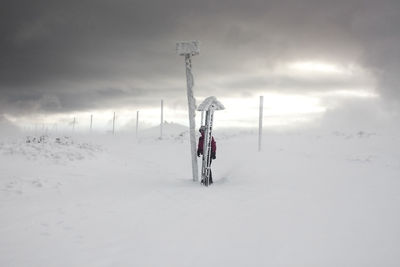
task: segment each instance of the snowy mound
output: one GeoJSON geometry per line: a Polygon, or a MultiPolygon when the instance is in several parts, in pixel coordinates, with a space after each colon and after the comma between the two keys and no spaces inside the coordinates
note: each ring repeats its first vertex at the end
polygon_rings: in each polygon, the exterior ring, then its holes
{"type": "MultiPolygon", "coordinates": [[[[53,138],[45,137],[34,137],[6,146],[16,153],[35,153],[35,157],[70,152],[83,156],[94,148],[77,141],[93,140],[107,148],[107,153],[92,160],[82,160],[69,164],[48,164],[44,161],[15,160],[16,156],[2,156],[5,147],[0,148],[0,211],[1,247],[0,266],[55,266],[59,267],[82,266],[238,266],[321,266],[325,267],[348,266],[399,266],[400,182],[400,140],[399,135],[361,131],[318,133],[314,132],[265,133],[262,151],[258,152],[257,131],[252,135],[231,129],[226,132],[233,137],[221,139],[222,133],[215,132],[217,140],[217,159],[212,163],[213,185],[207,188],[193,182],[188,141],[180,142],[173,139],[149,139],[145,142],[136,142],[132,135],[95,135],[53,138]]],[[[164,135],[186,129],[175,124],[165,124],[164,135]]],[[[148,129],[159,138],[159,128],[148,129]]]]}
{"type": "Polygon", "coordinates": [[[15,135],[20,133],[20,132],[19,128],[6,118],[4,116],[0,115],[0,137],[4,137],[15,136],[15,135]]]}
{"type": "Polygon", "coordinates": [[[51,137],[44,135],[40,136],[30,136],[26,137],[26,140],[21,140],[10,142],[0,142],[0,154],[7,155],[19,155],[25,157],[30,160],[47,159],[58,162],[82,160],[86,158],[94,158],[96,154],[103,151],[100,146],[91,144],[84,142],[75,142],[72,138],[67,136],[57,137],[51,137]]]}
{"type": "Polygon", "coordinates": [[[359,138],[370,138],[376,136],[377,134],[372,132],[368,132],[362,131],[361,130],[356,133],[350,133],[339,131],[334,131],[332,134],[335,136],[339,137],[343,137],[344,139],[359,138]]]}
{"type": "MultiPolygon", "coordinates": [[[[183,125],[171,122],[172,123],[164,122],[163,127],[162,139],[173,140],[186,140],[189,133],[189,128],[183,125]]],[[[141,131],[140,137],[146,139],[146,138],[155,139],[159,139],[161,135],[160,128],[160,126],[154,126],[156,127],[149,128],[141,131]]]]}

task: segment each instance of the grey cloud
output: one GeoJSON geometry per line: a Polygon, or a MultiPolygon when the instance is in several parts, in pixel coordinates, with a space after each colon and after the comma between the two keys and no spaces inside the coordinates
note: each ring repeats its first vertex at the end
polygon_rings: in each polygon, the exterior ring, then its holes
{"type": "Polygon", "coordinates": [[[386,98],[400,100],[397,74],[400,70],[399,25],[399,2],[394,0],[372,1],[351,0],[329,1],[306,0],[194,1],[189,0],[155,1],[106,1],[30,1],[4,1],[0,13],[1,20],[0,29],[0,112],[28,112],[32,111],[59,112],[135,104],[147,105],[153,102],[155,97],[180,98],[185,85],[184,78],[183,59],[174,53],[175,40],[198,39],[202,41],[201,55],[193,59],[197,93],[203,95],[216,90],[222,94],[230,93],[223,88],[234,88],[238,91],[245,87],[251,89],[263,84],[277,84],[283,89],[292,87],[296,90],[308,90],[307,88],[344,86],[352,81],[323,80],[309,81],[280,77],[272,82],[250,76],[258,68],[268,68],[278,62],[306,59],[359,63],[372,70],[379,79],[379,89],[386,98]],[[212,81],[214,77],[231,75],[246,72],[249,79],[228,81],[222,84],[212,81]],[[147,81],[144,85],[138,84],[138,80],[147,81]]]}
{"type": "Polygon", "coordinates": [[[393,124],[393,122],[391,114],[382,108],[383,104],[372,99],[360,101],[356,99],[348,99],[337,104],[340,106],[336,108],[330,108],[323,116],[319,123],[320,127],[331,131],[344,130],[352,130],[354,134],[359,131],[376,131],[376,129],[389,129],[393,124]]]}
{"type": "Polygon", "coordinates": [[[44,95],[40,98],[39,102],[41,109],[48,110],[57,110],[61,109],[61,103],[58,97],[50,95],[44,95]]]}
{"type": "Polygon", "coordinates": [[[258,92],[262,91],[266,92],[271,91],[276,91],[289,93],[302,92],[321,92],[333,90],[345,90],[351,88],[364,88],[368,87],[368,83],[360,77],[338,76],[322,76],[316,75],[316,77],[289,75],[253,75],[242,77],[229,79],[229,81],[224,81],[211,86],[219,88],[225,93],[232,92],[239,92],[248,90],[258,92]]]}
{"type": "Polygon", "coordinates": [[[362,59],[363,63],[373,71],[379,80],[379,90],[389,102],[399,107],[400,101],[400,75],[399,77],[400,69],[400,1],[389,0],[384,2],[368,1],[368,8],[361,9],[353,21],[353,29],[355,34],[359,40],[364,46],[364,50],[362,59]]]}

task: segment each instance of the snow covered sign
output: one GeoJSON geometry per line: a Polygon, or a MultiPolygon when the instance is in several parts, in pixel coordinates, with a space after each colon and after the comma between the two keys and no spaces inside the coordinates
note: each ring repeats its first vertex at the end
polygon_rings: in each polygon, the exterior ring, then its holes
{"type": "Polygon", "coordinates": [[[201,177],[201,181],[203,185],[208,186],[212,183],[211,164],[212,144],[212,134],[214,114],[214,110],[224,110],[225,108],[222,103],[217,100],[215,96],[209,96],[198,106],[197,110],[202,112],[202,114],[206,112],[204,125],[205,129],[204,133],[203,150],[202,166],[201,177]]]}
{"type": "Polygon", "coordinates": [[[197,55],[198,55],[200,51],[199,46],[199,41],[183,41],[185,42],[180,42],[176,44],[176,50],[179,55],[186,55],[188,54],[192,56],[197,55]]]}
{"type": "Polygon", "coordinates": [[[198,107],[197,110],[200,111],[215,110],[224,110],[225,108],[223,104],[219,101],[217,100],[215,96],[209,96],[211,97],[207,97],[198,107]]]}

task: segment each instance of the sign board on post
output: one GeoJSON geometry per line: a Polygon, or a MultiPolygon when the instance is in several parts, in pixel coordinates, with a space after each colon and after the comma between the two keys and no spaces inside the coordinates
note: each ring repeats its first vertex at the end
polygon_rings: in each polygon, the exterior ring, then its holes
{"type": "Polygon", "coordinates": [[[199,41],[187,41],[185,42],[181,42],[177,43],[176,48],[177,53],[182,56],[185,55],[189,55],[193,56],[195,55],[199,55],[200,51],[199,46],[200,45],[199,41]]]}
{"type": "Polygon", "coordinates": [[[205,99],[199,106],[196,110],[206,113],[205,118],[205,128],[203,148],[203,154],[201,178],[204,185],[207,186],[210,184],[211,164],[211,151],[212,133],[214,114],[214,110],[222,110],[226,108],[213,96],[212,96],[205,99]]]}

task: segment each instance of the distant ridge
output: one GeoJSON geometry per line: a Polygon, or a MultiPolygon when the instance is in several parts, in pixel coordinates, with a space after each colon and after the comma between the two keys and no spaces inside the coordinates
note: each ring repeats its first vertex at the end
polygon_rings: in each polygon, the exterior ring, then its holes
{"type": "MultiPolygon", "coordinates": [[[[163,138],[178,138],[178,137],[186,135],[188,133],[189,129],[188,127],[181,124],[176,123],[172,122],[164,122],[163,127],[163,138]]],[[[140,131],[139,136],[144,137],[153,137],[157,138],[160,137],[160,125],[145,129],[144,129],[140,131]]]]}
{"type": "Polygon", "coordinates": [[[0,115],[0,137],[7,137],[12,136],[16,134],[20,133],[20,129],[12,122],[5,117],[4,115],[0,115]]]}

